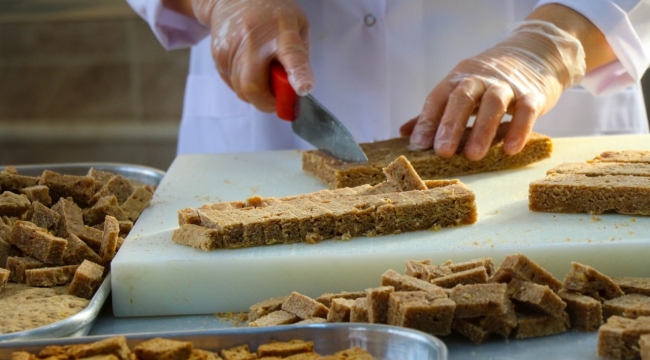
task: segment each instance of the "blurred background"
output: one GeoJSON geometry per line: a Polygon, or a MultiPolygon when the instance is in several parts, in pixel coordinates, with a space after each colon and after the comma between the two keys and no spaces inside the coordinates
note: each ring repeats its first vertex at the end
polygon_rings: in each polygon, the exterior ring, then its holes
{"type": "Polygon", "coordinates": [[[124,0],[0,0],[0,164],[20,164],[97,161],[122,162],[146,165],[166,170],[174,159],[178,126],[181,113],[189,55],[189,50],[167,52],[160,45],[145,22],[138,17],[124,0]]]}
{"type": "MultiPolygon", "coordinates": [[[[0,0],[0,165],[75,162],[120,162],[144,165],[166,170],[174,159],[178,126],[180,120],[189,56],[189,50],[166,51],[160,46],[145,22],[136,15],[124,0],[0,0]]],[[[645,75],[644,88],[650,90],[650,76],[645,75]]],[[[650,109],[650,91],[646,91],[646,107],[650,109]]]]}

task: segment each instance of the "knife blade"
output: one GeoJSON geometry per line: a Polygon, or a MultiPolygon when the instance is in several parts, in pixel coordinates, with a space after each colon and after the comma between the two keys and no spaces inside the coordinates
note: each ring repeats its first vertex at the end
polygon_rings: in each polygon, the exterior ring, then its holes
{"type": "Polygon", "coordinates": [[[311,95],[298,96],[289,83],[285,69],[279,62],[275,61],[271,63],[271,87],[276,100],[276,112],[279,118],[291,122],[293,132],[317,148],[340,160],[347,162],[367,162],[368,158],[354,138],[341,122],[311,95]]]}

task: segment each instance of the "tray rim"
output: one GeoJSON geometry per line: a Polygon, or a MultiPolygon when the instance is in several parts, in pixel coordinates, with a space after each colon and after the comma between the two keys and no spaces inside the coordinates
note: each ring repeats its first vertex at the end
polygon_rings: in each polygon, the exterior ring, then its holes
{"type": "MultiPolygon", "coordinates": [[[[111,275],[109,271],[99,288],[85,308],[79,312],[66,318],[50,324],[32,329],[4,334],[0,333],[0,344],[12,341],[27,341],[27,339],[72,337],[84,336],[88,334],[100,311],[111,291],[111,275]]],[[[162,180],[166,172],[162,170],[147,166],[134,164],[109,162],[73,162],[69,163],[35,164],[13,165],[21,175],[21,171],[39,171],[50,170],[55,171],[66,168],[85,170],[92,168],[109,171],[121,168],[123,173],[127,169],[136,170],[153,179],[152,184],[158,185],[162,180]]],[[[8,165],[0,165],[2,169],[8,165]]]]}
{"type": "Polygon", "coordinates": [[[105,170],[117,168],[142,170],[147,174],[152,175],[155,177],[159,178],[159,183],[165,175],[167,171],[144,165],[132,164],[128,163],[108,162],[72,162],[68,163],[54,163],[48,164],[44,163],[32,164],[8,165],[0,165],[3,170],[7,166],[13,166],[18,170],[19,174],[21,170],[25,171],[34,170],[50,170],[53,168],[66,168],[85,169],[87,170],[92,167],[98,169],[105,169],[105,170]]]}
{"type": "MultiPolygon", "coordinates": [[[[411,340],[429,347],[437,353],[437,360],[446,360],[448,356],[448,350],[446,344],[437,337],[418,330],[402,327],[381,324],[359,323],[320,323],[316,324],[271,326],[267,327],[254,327],[199,330],[165,331],[85,336],[80,338],[65,338],[33,339],[17,342],[8,342],[0,343],[0,355],[8,351],[34,351],[29,349],[41,348],[52,345],[66,345],[88,343],[118,336],[125,336],[129,344],[157,337],[162,337],[174,339],[188,339],[200,337],[238,337],[254,339],[264,336],[298,332],[302,334],[318,333],[324,331],[339,332],[383,333],[399,338],[400,341],[411,340]]],[[[305,337],[310,338],[310,334],[305,337]]]]}

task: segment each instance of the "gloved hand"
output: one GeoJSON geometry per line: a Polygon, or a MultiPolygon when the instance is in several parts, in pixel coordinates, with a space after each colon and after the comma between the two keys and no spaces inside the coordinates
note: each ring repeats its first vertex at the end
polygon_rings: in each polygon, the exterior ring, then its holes
{"type": "Polygon", "coordinates": [[[473,129],[464,149],[465,155],[471,160],[480,160],[488,151],[500,122],[506,113],[512,114],[512,120],[504,141],[504,149],[507,154],[516,154],[524,147],[536,119],[554,106],[564,90],[579,83],[585,73],[585,54],[582,45],[576,38],[549,22],[535,20],[522,22],[501,42],[477,56],[461,61],[428,95],[420,115],[403,125],[400,131],[404,137],[410,134],[410,146],[412,150],[422,150],[434,147],[437,155],[444,157],[452,156],[458,148],[461,137],[471,115],[476,114],[473,129]]]}
{"type": "Polygon", "coordinates": [[[271,112],[275,110],[275,100],[269,88],[269,68],[272,60],[277,59],[285,68],[289,81],[298,95],[306,95],[313,87],[313,74],[309,61],[308,24],[307,19],[300,7],[292,0],[192,0],[194,14],[200,23],[210,28],[212,55],[220,75],[233,90],[239,98],[252,104],[261,111],[271,112]]]}

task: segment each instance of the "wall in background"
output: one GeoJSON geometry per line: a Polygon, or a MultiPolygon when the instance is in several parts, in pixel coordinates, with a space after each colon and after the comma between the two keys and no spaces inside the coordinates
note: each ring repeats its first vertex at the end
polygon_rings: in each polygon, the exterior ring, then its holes
{"type": "Polygon", "coordinates": [[[167,169],[174,157],[189,55],[189,50],[166,52],[151,33],[147,24],[138,17],[124,0],[20,0],[1,0],[0,6],[0,64],[0,164],[23,164],[69,162],[125,162],[167,169]]]}
{"type": "MultiPolygon", "coordinates": [[[[144,21],[137,16],[124,0],[0,0],[0,110],[0,165],[20,164],[84,162],[116,162],[146,165],[166,170],[174,158],[189,56],[189,50],[167,52],[159,44],[144,21]]],[[[643,82],[646,93],[646,108],[650,109],[650,76],[647,72],[643,82]]]]}

